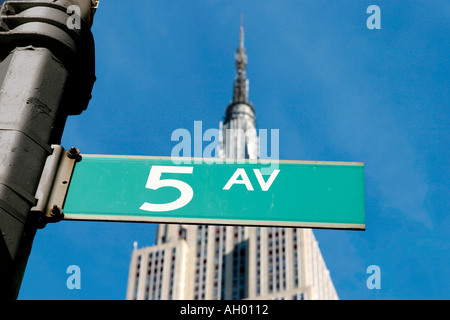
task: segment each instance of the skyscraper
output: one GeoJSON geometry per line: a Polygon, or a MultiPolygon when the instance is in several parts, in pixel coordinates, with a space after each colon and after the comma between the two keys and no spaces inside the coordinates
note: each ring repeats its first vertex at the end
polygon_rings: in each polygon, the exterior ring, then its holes
{"type": "MultiPolygon", "coordinates": [[[[313,233],[311,229],[289,228],[197,225],[174,225],[160,224],[158,228],[156,245],[140,249],[134,248],[131,259],[127,292],[127,299],[193,299],[197,300],[214,299],[338,299],[337,294],[313,233]]],[[[236,52],[236,65],[237,73],[233,89],[233,99],[226,109],[224,121],[219,124],[223,135],[218,156],[230,159],[256,159],[258,155],[258,138],[256,134],[255,111],[248,99],[249,82],[246,76],[247,56],[244,44],[244,28],[240,25],[239,46],[236,52]]]]}

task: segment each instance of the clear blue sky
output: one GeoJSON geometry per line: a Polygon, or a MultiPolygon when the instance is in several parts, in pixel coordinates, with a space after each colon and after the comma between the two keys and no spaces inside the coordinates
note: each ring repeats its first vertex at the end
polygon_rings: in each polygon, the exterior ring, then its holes
{"type": "MultiPolygon", "coordinates": [[[[96,81],[90,106],[81,116],[69,117],[62,142],[65,149],[75,145],[85,154],[112,154],[169,156],[176,142],[171,141],[171,133],[178,128],[193,130],[194,121],[203,120],[203,129],[217,127],[231,98],[234,75],[234,51],[237,47],[240,16],[243,12],[249,63],[247,73],[250,80],[250,99],[255,107],[258,127],[265,129],[280,129],[280,159],[296,160],[359,161],[365,162],[366,231],[315,230],[315,234],[340,299],[450,299],[449,145],[450,1],[392,1],[206,0],[189,1],[175,0],[100,1],[93,28],[96,45],[96,81]],[[368,30],[366,8],[373,3],[381,7],[381,30],[368,30]],[[381,289],[368,290],[366,268],[375,264],[381,269],[381,289]]],[[[38,231],[18,299],[125,299],[129,264],[134,240],[141,247],[154,244],[156,224],[82,222],[62,221],[38,231]],[[68,290],[66,268],[77,264],[81,270],[81,290],[68,290]]]]}

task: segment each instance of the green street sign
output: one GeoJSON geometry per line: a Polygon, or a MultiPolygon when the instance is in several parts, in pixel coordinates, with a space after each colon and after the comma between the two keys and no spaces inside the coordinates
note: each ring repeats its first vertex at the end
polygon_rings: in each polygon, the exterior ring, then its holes
{"type": "Polygon", "coordinates": [[[357,162],[284,161],[265,163],[261,160],[248,160],[231,163],[214,159],[181,158],[177,159],[157,157],[84,155],[81,162],[76,162],[70,182],[64,181],[68,188],[63,207],[64,220],[126,221],[164,223],[182,223],[262,226],[278,226],[341,229],[365,229],[364,198],[364,164],[357,162]]]}
{"type": "Polygon", "coordinates": [[[356,162],[284,161],[265,163],[261,160],[248,160],[231,163],[214,159],[181,158],[177,159],[157,157],[84,155],[81,162],[76,163],[68,189],[63,208],[64,220],[132,221],[139,222],[213,224],[257,226],[276,226],[345,229],[365,229],[364,196],[364,164],[356,162]]]}

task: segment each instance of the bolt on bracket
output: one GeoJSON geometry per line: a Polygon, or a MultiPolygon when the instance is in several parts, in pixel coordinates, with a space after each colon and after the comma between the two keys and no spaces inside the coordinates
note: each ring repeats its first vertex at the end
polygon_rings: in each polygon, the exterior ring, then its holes
{"type": "Polygon", "coordinates": [[[37,214],[41,217],[39,228],[43,228],[49,222],[57,222],[63,219],[64,216],[62,211],[70,182],[75,165],[75,163],[81,160],[81,156],[79,150],[73,147],[67,152],[59,145],[52,145],[53,153],[47,158],[36,193],[37,204],[29,211],[37,214]]]}

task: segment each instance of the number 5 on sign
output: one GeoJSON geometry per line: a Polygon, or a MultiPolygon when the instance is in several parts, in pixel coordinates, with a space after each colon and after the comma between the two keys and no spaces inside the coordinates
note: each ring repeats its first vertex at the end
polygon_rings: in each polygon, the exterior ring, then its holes
{"type": "Polygon", "coordinates": [[[193,167],[164,166],[152,166],[147,182],[146,188],[154,190],[164,187],[172,187],[177,189],[181,192],[181,196],[173,202],[161,204],[154,204],[146,202],[140,207],[141,210],[155,212],[160,212],[176,210],[188,204],[192,200],[194,193],[192,188],[186,183],[182,181],[171,179],[167,179],[161,180],[161,173],[178,173],[193,174],[193,167]]]}

